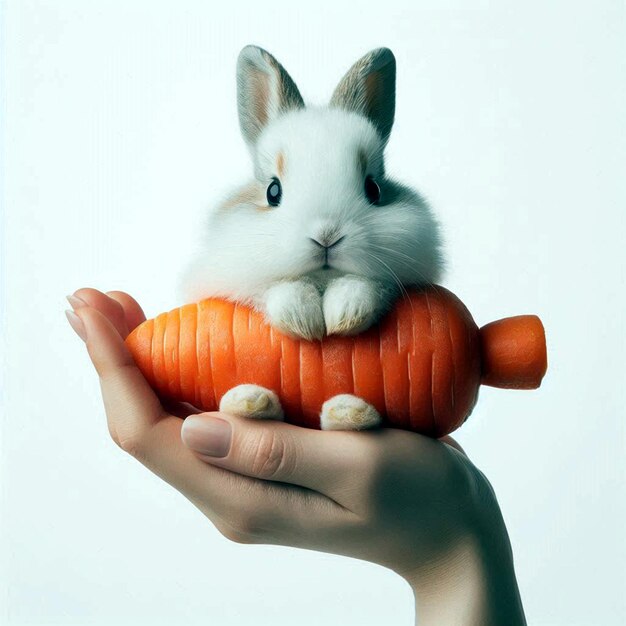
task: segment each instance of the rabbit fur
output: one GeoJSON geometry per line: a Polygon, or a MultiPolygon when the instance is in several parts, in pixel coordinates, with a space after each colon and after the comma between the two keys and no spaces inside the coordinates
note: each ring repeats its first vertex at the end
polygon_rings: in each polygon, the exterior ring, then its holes
{"type": "MultiPolygon", "coordinates": [[[[310,340],[320,339],[327,334],[357,335],[378,321],[407,286],[437,283],[444,268],[440,227],[420,193],[386,175],[383,155],[395,116],[395,55],[387,48],[374,49],[355,62],[336,87],[328,106],[306,106],[295,83],[280,63],[264,49],[250,45],[243,48],[237,60],[237,98],[240,128],[253,162],[253,178],[227,196],[209,213],[200,248],[181,275],[180,294],[186,302],[218,297],[246,304],[262,312],[267,322],[286,334],[310,340]],[[279,204],[271,195],[279,190],[279,204]]],[[[356,396],[345,394],[327,400],[322,409],[321,429],[360,429],[378,425],[382,419],[374,407],[356,396]]],[[[251,417],[284,418],[279,399],[273,391],[250,383],[230,389],[220,400],[220,409],[251,417]]]]}

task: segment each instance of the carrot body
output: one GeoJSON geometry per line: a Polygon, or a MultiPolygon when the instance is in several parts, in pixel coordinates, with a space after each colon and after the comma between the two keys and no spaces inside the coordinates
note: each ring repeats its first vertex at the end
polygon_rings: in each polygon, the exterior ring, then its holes
{"type": "Polygon", "coordinates": [[[246,306],[218,299],[209,299],[180,307],[141,324],[127,337],[126,342],[138,366],[154,389],[164,398],[186,401],[205,411],[217,410],[222,394],[238,384],[253,383],[272,389],[280,396],[287,422],[320,429],[319,415],[324,401],[339,393],[354,394],[373,404],[383,417],[383,425],[402,428],[437,437],[450,433],[463,423],[475,405],[480,383],[509,388],[537,388],[547,368],[545,337],[542,324],[536,316],[519,316],[488,324],[483,332],[479,330],[467,309],[457,297],[443,287],[434,286],[426,289],[410,291],[408,298],[400,298],[390,312],[376,325],[355,337],[326,336],[320,342],[292,338],[269,326],[260,313],[246,306]]]}

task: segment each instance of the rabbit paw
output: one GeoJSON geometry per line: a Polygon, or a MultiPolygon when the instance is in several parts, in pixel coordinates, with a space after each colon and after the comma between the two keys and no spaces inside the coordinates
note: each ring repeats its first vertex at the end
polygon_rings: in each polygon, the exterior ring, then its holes
{"type": "Polygon", "coordinates": [[[354,335],[365,330],[375,323],[381,311],[381,304],[379,295],[376,289],[376,283],[359,277],[346,275],[331,281],[323,294],[323,311],[327,334],[354,335]]]}
{"type": "Polygon", "coordinates": [[[383,421],[375,407],[359,397],[349,394],[339,394],[323,403],[320,418],[320,425],[322,430],[359,430],[376,427],[383,421]]]}
{"type": "Polygon", "coordinates": [[[303,338],[308,340],[321,339],[325,333],[325,326],[320,293],[313,284],[305,281],[280,282],[269,288],[265,295],[265,304],[266,318],[269,324],[289,335],[303,338]]]}
{"type": "Polygon", "coordinates": [[[219,404],[219,411],[236,415],[243,417],[263,419],[271,419],[280,420],[284,419],[283,411],[278,397],[275,392],[258,385],[252,384],[240,384],[227,391],[222,397],[219,404]]]}

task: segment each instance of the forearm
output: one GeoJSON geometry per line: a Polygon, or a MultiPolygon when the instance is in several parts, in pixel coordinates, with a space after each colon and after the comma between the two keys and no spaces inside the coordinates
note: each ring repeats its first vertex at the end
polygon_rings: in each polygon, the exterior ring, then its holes
{"type": "Polygon", "coordinates": [[[495,518],[487,524],[458,538],[447,552],[418,571],[408,580],[414,592],[416,607],[416,625],[423,626],[524,626],[526,622],[513,566],[513,559],[508,536],[499,509],[495,518]]]}

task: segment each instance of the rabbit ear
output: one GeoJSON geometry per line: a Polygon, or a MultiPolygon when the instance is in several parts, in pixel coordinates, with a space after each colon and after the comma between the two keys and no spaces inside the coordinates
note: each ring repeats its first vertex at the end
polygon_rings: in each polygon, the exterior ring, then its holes
{"type": "Polygon", "coordinates": [[[330,107],[337,107],[356,112],[368,118],[378,130],[385,144],[388,140],[393,123],[395,111],[395,90],[396,64],[394,54],[387,48],[379,48],[371,51],[362,57],[351,67],[338,84],[332,96],[330,103],[330,107]]]}
{"type": "Polygon", "coordinates": [[[237,87],[239,119],[242,135],[249,146],[253,147],[264,127],[281,113],[291,109],[304,107],[303,99],[297,87],[285,69],[270,53],[260,47],[248,45],[241,50],[237,63],[237,87]]]}

